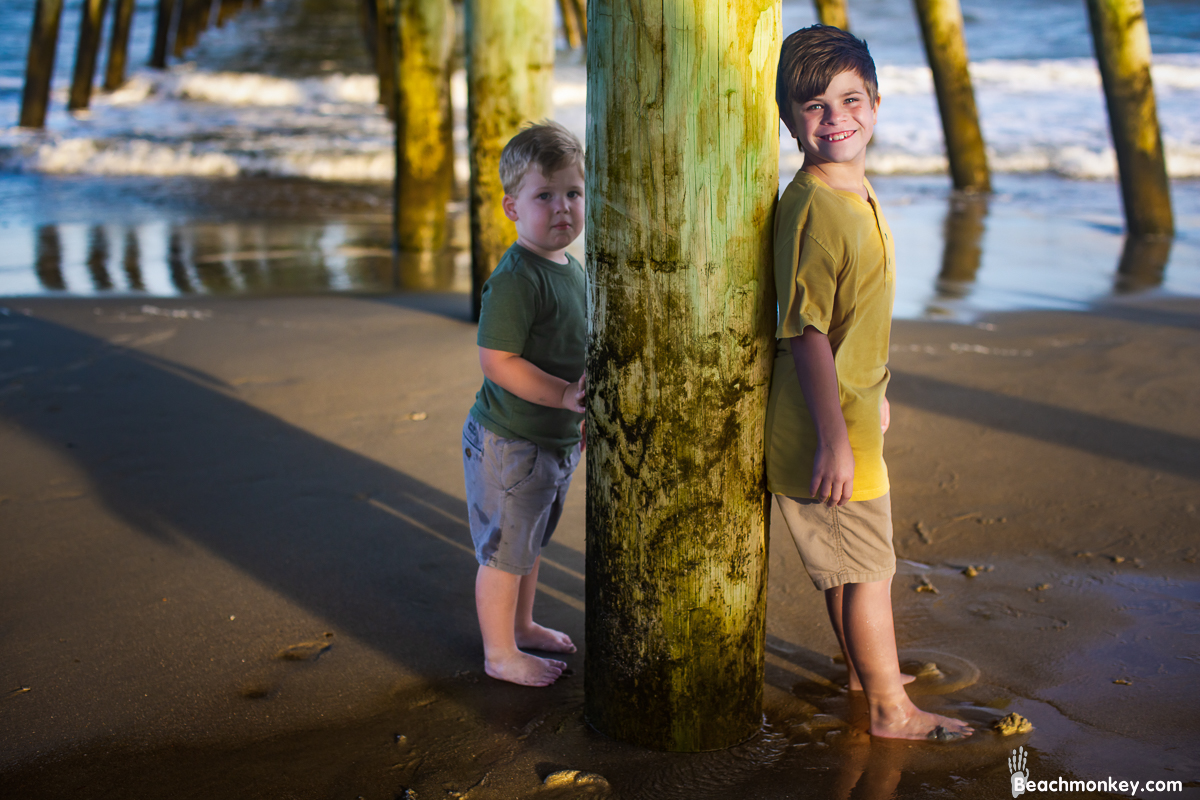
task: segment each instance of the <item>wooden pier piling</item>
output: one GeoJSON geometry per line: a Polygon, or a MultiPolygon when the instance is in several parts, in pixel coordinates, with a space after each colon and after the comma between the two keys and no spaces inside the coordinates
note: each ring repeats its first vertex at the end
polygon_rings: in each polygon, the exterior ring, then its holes
{"type": "Polygon", "coordinates": [[[781,18],[778,0],[664,0],[630,14],[622,0],[592,0],[589,4],[586,251],[589,295],[585,713],[590,724],[609,736],[653,749],[692,752],[725,748],[745,740],[760,728],[763,686],[768,509],[762,452],[767,390],[775,351],[772,219],[778,184],[778,119],[774,96],[781,18]]]}
{"type": "Polygon", "coordinates": [[[470,178],[470,215],[472,258],[472,317],[478,318],[482,286],[516,236],[514,225],[504,215],[501,203],[503,191],[498,172],[499,158],[504,146],[524,123],[544,119],[551,113],[551,85],[554,61],[553,0],[513,0],[504,4],[490,0],[465,0],[470,178]]]}
{"type": "Polygon", "coordinates": [[[178,0],[157,0],[154,43],[148,66],[157,69],[165,69],[167,65],[167,54],[171,50],[173,25],[177,11],[178,0]]]}
{"type": "Polygon", "coordinates": [[[562,29],[569,48],[573,50],[579,48],[583,42],[580,22],[572,0],[558,0],[562,29]]]}
{"type": "Polygon", "coordinates": [[[37,0],[34,13],[34,21],[31,31],[19,126],[34,128],[44,127],[53,75],[63,0],[37,0]]]}
{"type": "Polygon", "coordinates": [[[116,0],[110,37],[109,52],[104,87],[108,91],[113,91],[125,83],[126,75],[128,44],[136,0],[116,0]]]}
{"type": "Polygon", "coordinates": [[[932,73],[943,128],[948,159],[955,189],[966,192],[991,192],[990,174],[969,71],[969,59],[963,31],[963,20],[959,0],[914,0],[919,19],[924,45],[932,73]]]}
{"type": "Polygon", "coordinates": [[[399,55],[394,74],[396,89],[396,161],[394,207],[394,237],[397,252],[415,255],[431,267],[434,256],[445,248],[447,239],[447,207],[454,189],[453,123],[450,90],[450,71],[455,29],[453,8],[449,0],[398,0],[396,7],[396,39],[392,47],[399,55]]]}
{"type": "Polygon", "coordinates": [[[72,83],[69,96],[68,107],[69,111],[80,111],[88,108],[92,92],[97,58],[101,39],[103,18],[107,8],[107,0],[83,0],[78,43],[72,83]]]}
{"type": "Polygon", "coordinates": [[[847,0],[814,0],[819,20],[822,24],[839,28],[849,31],[849,21],[847,5],[847,0]]]}
{"type": "Polygon", "coordinates": [[[1128,233],[1135,237],[1171,237],[1174,233],[1170,191],[1151,75],[1151,48],[1142,0],[1087,0],[1095,51],[1103,82],[1114,146],[1116,152],[1128,233]]]}
{"type": "Polygon", "coordinates": [[[216,23],[218,28],[222,27],[242,10],[244,5],[244,0],[219,0],[219,4],[216,23]]]}
{"type": "Polygon", "coordinates": [[[395,0],[374,0],[375,8],[375,61],[379,84],[379,104],[385,108],[388,118],[396,121],[396,103],[397,47],[398,39],[395,14],[395,0]]]}

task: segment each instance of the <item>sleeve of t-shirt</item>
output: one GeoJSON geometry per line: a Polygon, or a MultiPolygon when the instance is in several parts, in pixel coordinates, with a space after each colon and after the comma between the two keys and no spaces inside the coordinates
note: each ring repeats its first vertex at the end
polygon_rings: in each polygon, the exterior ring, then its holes
{"type": "Polygon", "coordinates": [[[821,333],[828,334],[832,319],[837,284],[838,262],[825,246],[807,233],[798,234],[799,245],[793,280],[787,284],[790,295],[785,303],[780,304],[785,311],[781,317],[776,334],[777,338],[789,338],[801,335],[806,327],[811,326],[821,333]]]}
{"type": "Polygon", "coordinates": [[[494,273],[484,286],[481,297],[481,309],[476,343],[481,347],[518,354],[523,353],[536,313],[536,298],[533,285],[526,279],[511,272],[494,273]]]}

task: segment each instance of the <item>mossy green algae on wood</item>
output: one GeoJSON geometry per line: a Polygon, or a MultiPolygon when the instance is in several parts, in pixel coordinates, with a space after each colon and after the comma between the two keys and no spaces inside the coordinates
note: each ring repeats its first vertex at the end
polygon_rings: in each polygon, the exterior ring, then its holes
{"type": "Polygon", "coordinates": [[[778,183],[778,119],[773,94],[780,36],[780,5],[769,0],[640,4],[593,0],[588,5],[587,255],[589,292],[586,714],[592,725],[612,737],[658,749],[695,752],[728,747],[753,735],[761,721],[768,508],[763,473],[763,424],[773,352],[772,216],[778,183]]]}

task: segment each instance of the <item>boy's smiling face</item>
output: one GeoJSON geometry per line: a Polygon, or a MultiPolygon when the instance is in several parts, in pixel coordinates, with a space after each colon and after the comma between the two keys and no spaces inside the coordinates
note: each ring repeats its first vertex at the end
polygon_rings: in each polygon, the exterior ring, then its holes
{"type": "Polygon", "coordinates": [[[792,100],[792,122],[787,127],[805,155],[805,165],[865,163],[866,147],[872,136],[879,105],[879,97],[872,103],[863,79],[852,69],[834,75],[823,94],[801,103],[792,100]]]}
{"type": "Polygon", "coordinates": [[[584,208],[583,175],[578,165],[571,165],[545,177],[535,165],[531,165],[521,182],[515,195],[504,195],[503,208],[507,217],[515,223],[518,235],[517,242],[530,251],[556,262],[565,264],[564,249],[579,236],[583,226],[584,208]]]}

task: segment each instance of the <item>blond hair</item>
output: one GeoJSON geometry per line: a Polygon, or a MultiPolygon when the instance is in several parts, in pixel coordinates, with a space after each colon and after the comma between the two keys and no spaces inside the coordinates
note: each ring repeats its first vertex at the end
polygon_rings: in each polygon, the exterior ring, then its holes
{"type": "Polygon", "coordinates": [[[505,145],[500,157],[499,170],[502,185],[506,194],[516,195],[525,176],[532,167],[536,167],[545,177],[573,165],[584,171],[584,150],[578,139],[564,125],[548,120],[538,123],[529,123],[505,145]]]}

